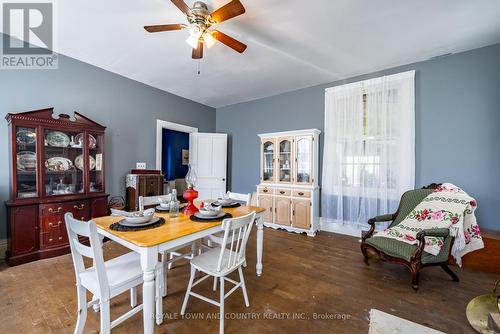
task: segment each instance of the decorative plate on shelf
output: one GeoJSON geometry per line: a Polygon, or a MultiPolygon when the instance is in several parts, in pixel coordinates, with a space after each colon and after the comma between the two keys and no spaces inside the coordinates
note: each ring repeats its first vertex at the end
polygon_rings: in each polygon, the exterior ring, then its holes
{"type": "MultiPolygon", "coordinates": [[[[79,133],[75,136],[74,140],[77,146],[78,144],[80,148],[81,147],[82,147],[83,142],[83,138],[84,134],[83,133],[79,133]]],[[[97,147],[96,146],[97,142],[95,137],[93,135],[89,134],[89,149],[93,149],[97,147]]]]}
{"type": "Polygon", "coordinates": [[[48,171],[67,171],[73,168],[73,163],[69,159],[62,157],[53,157],[46,160],[45,165],[48,171]]]}
{"type": "MultiPolygon", "coordinates": [[[[83,155],[81,154],[77,156],[74,161],[77,168],[83,171],[84,168],[83,167],[84,162],[83,155]]],[[[94,170],[95,166],[96,168],[96,163],[95,159],[91,156],[89,156],[90,170],[94,170]]]]}
{"type": "Polygon", "coordinates": [[[47,145],[55,147],[68,147],[70,143],[70,138],[65,133],[58,131],[51,131],[46,135],[46,139],[47,145]]]}
{"type": "Polygon", "coordinates": [[[36,153],[31,151],[22,151],[18,153],[17,154],[17,169],[20,171],[35,171],[36,169],[36,153]]]}
{"type": "Polygon", "coordinates": [[[25,129],[26,130],[21,130],[17,131],[16,135],[16,139],[17,143],[21,145],[25,145],[34,144],[36,141],[36,133],[33,131],[25,129]]]}

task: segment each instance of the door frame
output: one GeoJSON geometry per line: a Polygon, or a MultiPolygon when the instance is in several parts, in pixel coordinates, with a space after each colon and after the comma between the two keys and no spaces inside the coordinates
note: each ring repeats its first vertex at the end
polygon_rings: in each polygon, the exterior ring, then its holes
{"type": "Polygon", "coordinates": [[[198,128],[185,125],[181,124],[157,119],[156,122],[156,169],[161,171],[162,167],[162,129],[167,129],[187,133],[198,133],[198,128]]]}

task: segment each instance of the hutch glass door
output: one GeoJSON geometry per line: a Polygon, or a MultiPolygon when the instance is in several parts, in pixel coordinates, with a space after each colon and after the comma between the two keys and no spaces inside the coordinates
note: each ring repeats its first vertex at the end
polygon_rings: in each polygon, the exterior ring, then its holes
{"type": "Polygon", "coordinates": [[[91,192],[103,192],[104,188],[104,168],[103,164],[104,136],[101,134],[89,134],[89,181],[90,179],[89,190],[91,192]]]}
{"type": "Polygon", "coordinates": [[[16,175],[16,193],[17,198],[29,198],[38,196],[37,185],[37,157],[36,144],[37,138],[36,133],[36,129],[31,127],[24,127],[18,126],[16,129],[16,158],[17,162],[16,175]]]}
{"type": "Polygon", "coordinates": [[[292,182],[292,138],[280,138],[278,142],[279,142],[279,162],[278,166],[279,176],[279,182],[290,183],[292,182]]]}
{"type": "Polygon", "coordinates": [[[263,163],[262,170],[262,178],[263,182],[273,182],[274,178],[274,159],[275,145],[274,140],[264,140],[262,146],[262,151],[263,156],[262,163],[263,163]]]}
{"type": "Polygon", "coordinates": [[[50,196],[76,194],[84,193],[84,159],[83,140],[86,135],[82,132],[78,133],[63,131],[58,131],[50,129],[44,129],[44,158],[43,163],[45,175],[45,195],[50,196]]]}
{"type": "Polygon", "coordinates": [[[312,136],[301,136],[296,138],[296,183],[302,183],[309,184],[313,182],[312,169],[313,171],[312,150],[312,136]]]}

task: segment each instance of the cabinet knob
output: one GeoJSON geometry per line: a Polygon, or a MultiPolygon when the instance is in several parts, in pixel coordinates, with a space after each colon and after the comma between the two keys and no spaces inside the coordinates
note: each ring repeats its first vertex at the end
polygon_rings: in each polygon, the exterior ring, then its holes
{"type": "Polygon", "coordinates": [[[51,242],[54,240],[51,238],[49,238],[48,241],[51,242]]]}
{"type": "Polygon", "coordinates": [[[62,240],[63,238],[61,235],[58,239],[58,240],[62,240]]]}
{"type": "Polygon", "coordinates": [[[263,192],[266,193],[269,191],[266,189],[264,189],[263,192]]]}
{"type": "Polygon", "coordinates": [[[280,191],[280,194],[284,194],[286,192],[284,191],[280,191]]]}
{"type": "Polygon", "coordinates": [[[299,197],[300,196],[303,196],[304,194],[304,192],[298,192],[299,197]]]}
{"type": "Polygon", "coordinates": [[[74,209],[76,209],[80,210],[84,209],[85,205],[86,204],[81,204],[80,206],[76,205],[73,206],[74,209]]]}

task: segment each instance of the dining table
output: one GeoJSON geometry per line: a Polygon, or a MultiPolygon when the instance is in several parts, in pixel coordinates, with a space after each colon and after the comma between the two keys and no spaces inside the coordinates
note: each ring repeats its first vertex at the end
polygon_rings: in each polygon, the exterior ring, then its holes
{"type": "MultiPolygon", "coordinates": [[[[222,221],[198,222],[191,220],[189,215],[184,215],[181,211],[176,218],[171,218],[168,212],[156,212],[155,215],[165,219],[165,223],[157,227],[149,229],[132,231],[118,231],[110,229],[110,225],[119,222],[124,217],[114,216],[106,216],[93,219],[97,226],[99,234],[135,252],[139,253],[141,266],[143,273],[143,325],[145,334],[152,334],[154,330],[154,323],[161,324],[163,320],[162,313],[155,309],[155,288],[156,270],[159,260],[159,254],[173,250],[179,247],[199,240],[215,233],[222,231],[221,227],[222,221]]],[[[224,212],[231,214],[233,218],[241,217],[255,211],[256,215],[255,223],[257,228],[256,237],[256,247],[257,251],[256,270],[257,276],[261,276],[263,269],[262,259],[263,249],[263,215],[265,209],[253,206],[242,205],[234,208],[222,208],[224,212]]]]}

